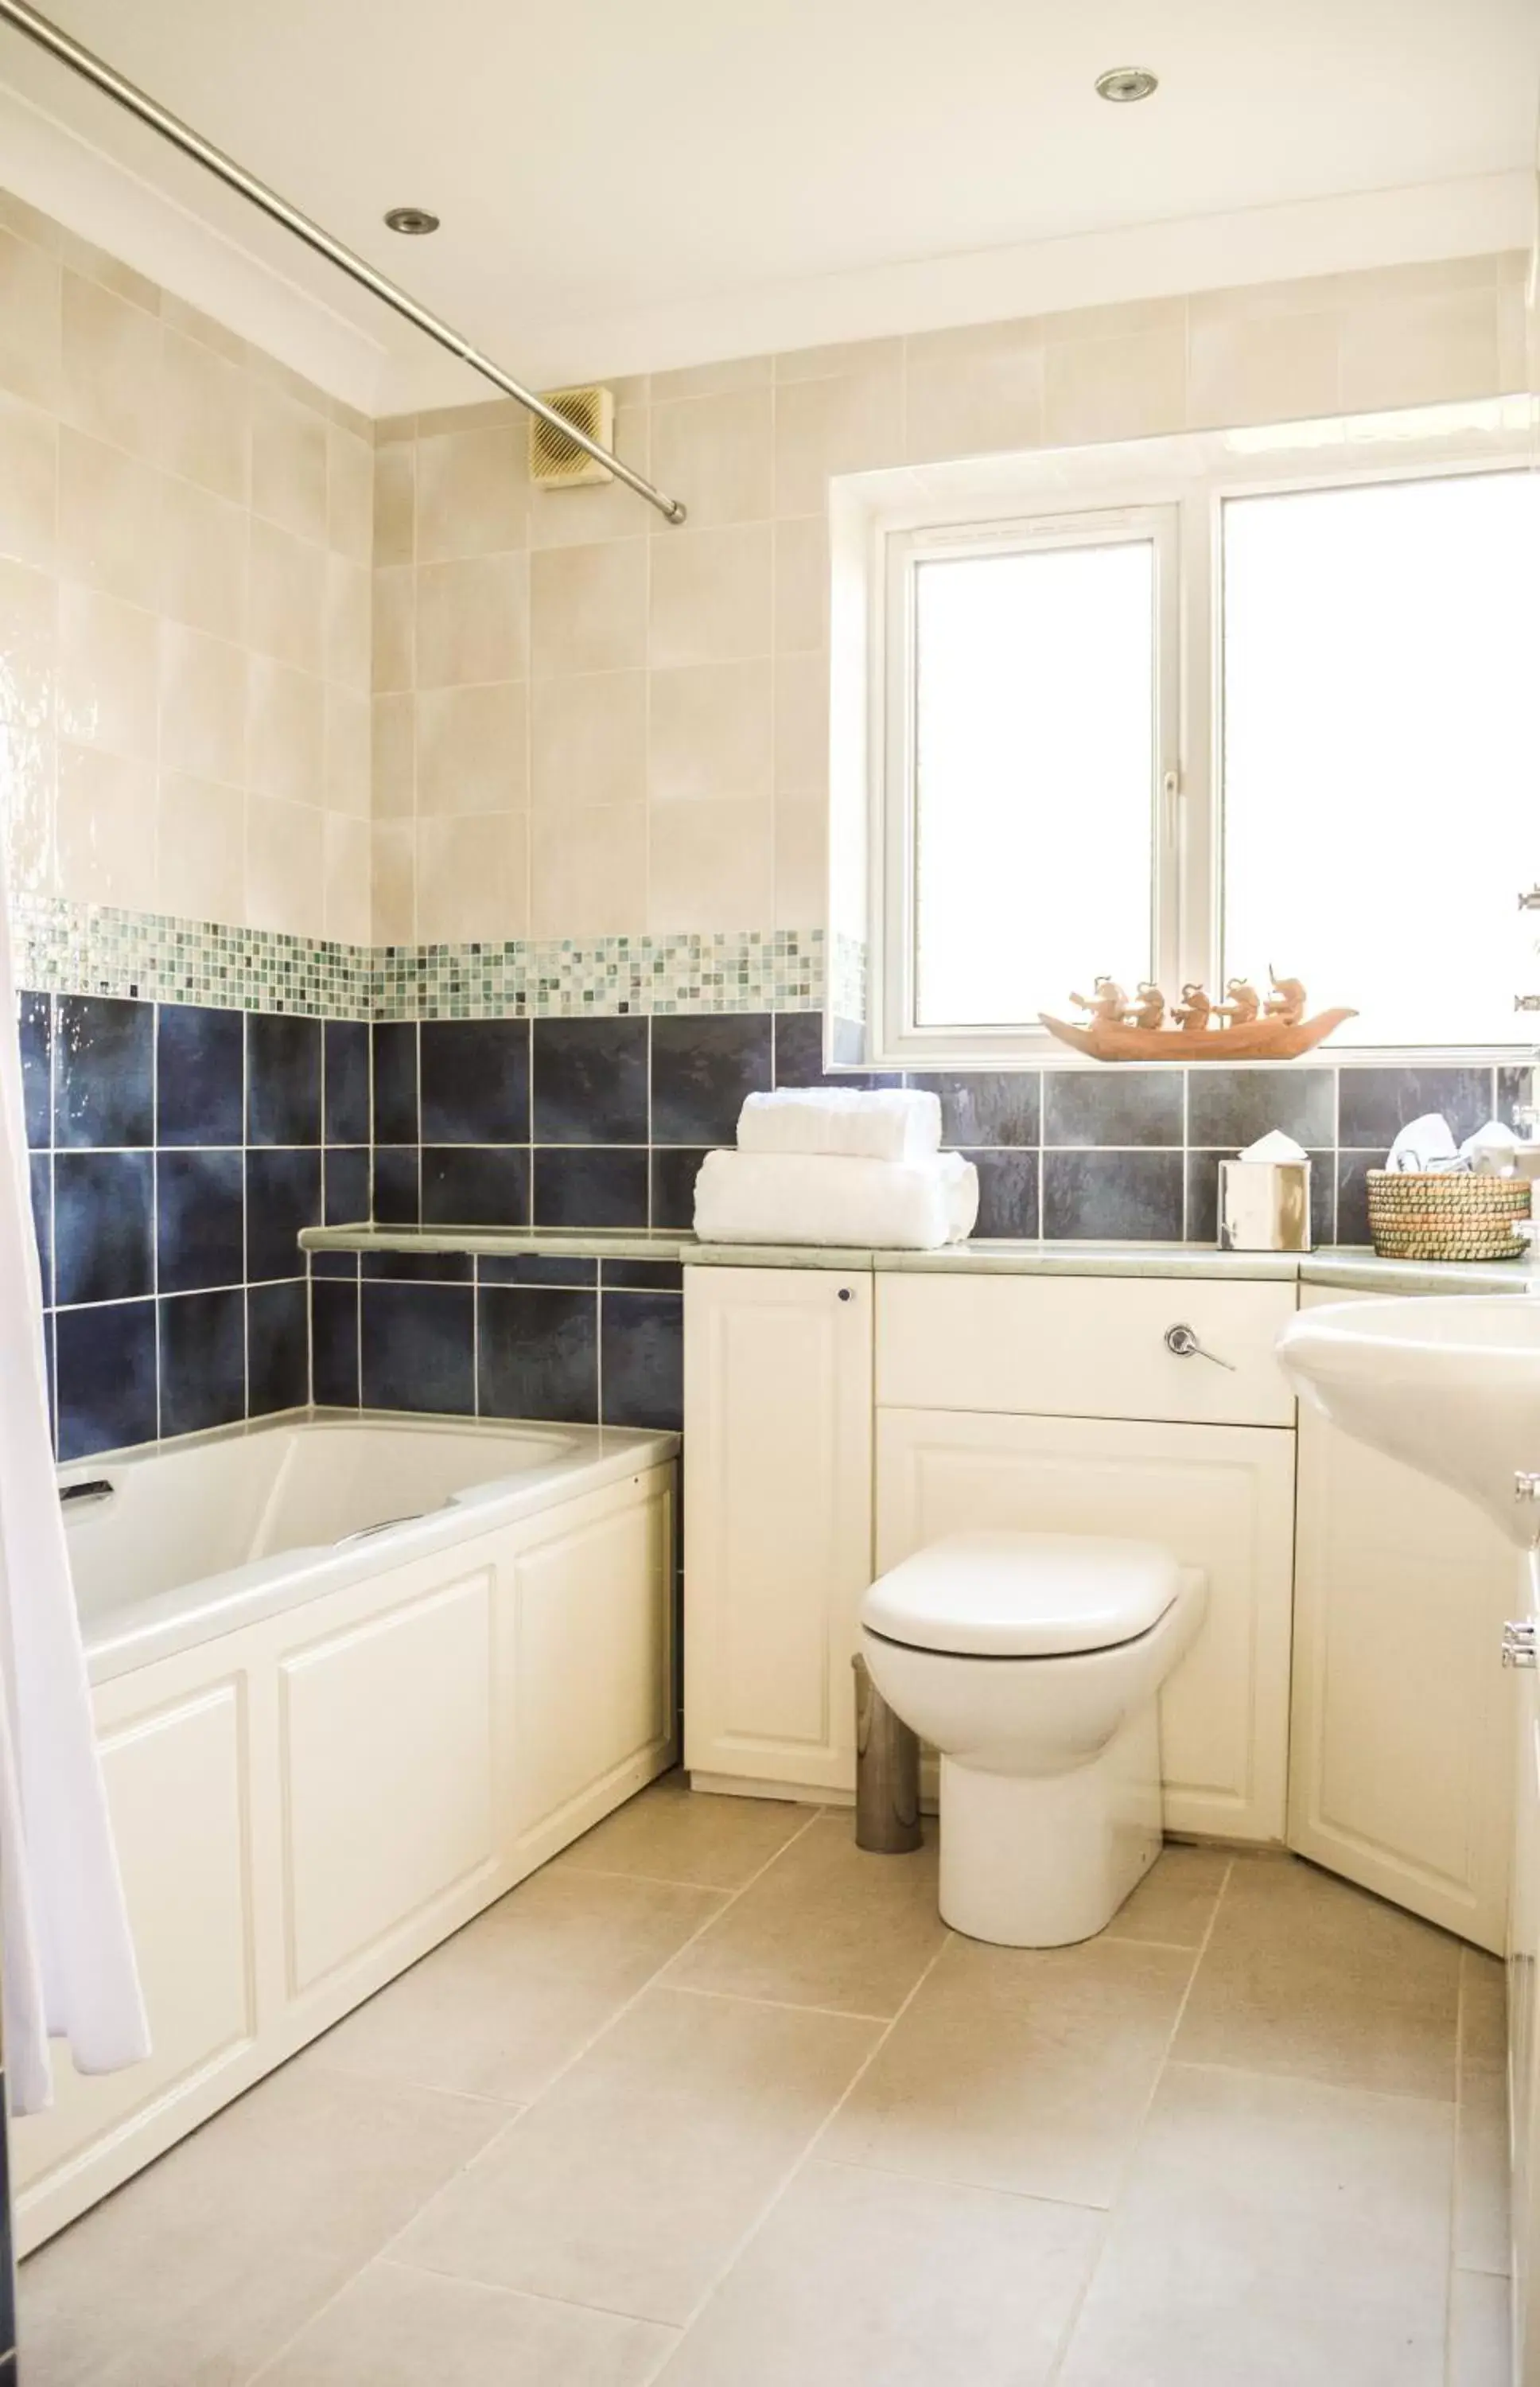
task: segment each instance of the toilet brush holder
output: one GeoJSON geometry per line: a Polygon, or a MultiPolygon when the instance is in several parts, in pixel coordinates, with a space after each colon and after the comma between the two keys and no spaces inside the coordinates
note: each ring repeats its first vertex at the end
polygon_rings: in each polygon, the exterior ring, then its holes
{"type": "Polygon", "coordinates": [[[919,1812],[919,1743],[916,1734],[898,1717],[876,1687],[864,1657],[858,1654],[852,1660],[855,1699],[856,1779],[855,1838],[858,1849],[877,1853],[911,1852],[923,1844],[919,1812]]]}

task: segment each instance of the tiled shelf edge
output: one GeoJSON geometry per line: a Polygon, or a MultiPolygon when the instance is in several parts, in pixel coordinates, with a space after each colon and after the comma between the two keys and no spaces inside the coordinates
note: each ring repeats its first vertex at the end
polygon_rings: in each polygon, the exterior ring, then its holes
{"type": "Polygon", "coordinates": [[[447,1229],[359,1225],[306,1228],[298,1234],[301,1250],[308,1253],[463,1254],[468,1256],[637,1259],[675,1265],[696,1255],[694,1236],[660,1230],[531,1230],[489,1228],[447,1229]]]}
{"type": "Polygon", "coordinates": [[[357,1020],[405,1021],[430,1019],[818,1011],[824,1006],[828,978],[825,930],[810,928],[606,937],[587,941],[537,940],[400,946],[355,944],[22,894],[11,903],[17,983],[43,993],[108,996],[357,1020]]]}

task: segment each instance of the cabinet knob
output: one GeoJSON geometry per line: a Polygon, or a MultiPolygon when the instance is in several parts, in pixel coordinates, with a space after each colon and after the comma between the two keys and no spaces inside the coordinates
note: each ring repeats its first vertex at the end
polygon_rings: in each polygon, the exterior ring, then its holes
{"type": "Polygon", "coordinates": [[[1236,1372],[1234,1365],[1205,1347],[1193,1328],[1187,1323],[1177,1323],[1167,1329],[1163,1339],[1167,1349],[1174,1356],[1180,1358],[1195,1356],[1205,1358],[1231,1372],[1236,1372]]]}
{"type": "Polygon", "coordinates": [[[842,1287],[839,1289],[838,1297],[839,1301],[849,1303],[853,1297],[852,1288],[842,1287]]]}

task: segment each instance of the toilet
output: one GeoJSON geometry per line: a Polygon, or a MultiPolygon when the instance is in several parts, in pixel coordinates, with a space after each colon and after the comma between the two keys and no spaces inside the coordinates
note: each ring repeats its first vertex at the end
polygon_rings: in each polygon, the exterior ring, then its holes
{"type": "Polygon", "coordinates": [[[877,1688],[899,1717],[940,1752],[940,1910],[944,1920],[966,1936],[1007,1946],[1053,1947],[1084,1939],[1103,1930],[1153,1863],[1162,1844],[1162,1813],[1157,1694],[1192,1643],[1206,1610],[1206,1577],[1154,1544],[1113,1538],[992,1531],[958,1534],[930,1544],[877,1580],[861,1608],[861,1648],[877,1688]]]}

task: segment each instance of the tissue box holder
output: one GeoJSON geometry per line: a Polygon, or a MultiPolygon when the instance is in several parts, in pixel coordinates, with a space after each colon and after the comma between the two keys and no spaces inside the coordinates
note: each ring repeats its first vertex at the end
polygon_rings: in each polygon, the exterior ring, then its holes
{"type": "Polygon", "coordinates": [[[1226,1158],[1219,1163],[1218,1214],[1218,1247],[1228,1250],[1303,1252],[1310,1250],[1310,1161],[1257,1162],[1226,1158]]]}
{"type": "Polygon", "coordinates": [[[1420,1172],[1397,1173],[1375,1168],[1367,1175],[1369,1219],[1375,1254],[1385,1258],[1440,1261],[1481,1261],[1521,1258],[1529,1246],[1515,1231],[1514,1222],[1531,1216],[1531,1188],[1528,1181],[1467,1173],[1420,1172]]]}

